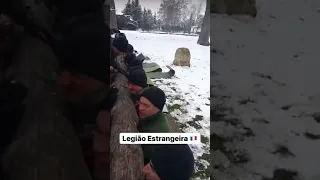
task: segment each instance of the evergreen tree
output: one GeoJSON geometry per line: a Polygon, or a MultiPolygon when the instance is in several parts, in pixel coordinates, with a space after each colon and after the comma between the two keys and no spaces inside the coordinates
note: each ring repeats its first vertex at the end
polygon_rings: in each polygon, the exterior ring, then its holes
{"type": "Polygon", "coordinates": [[[132,8],[132,13],[130,15],[132,16],[133,20],[137,21],[139,25],[139,27],[141,26],[142,22],[141,23],[142,19],[142,13],[143,15],[141,4],[140,6],[139,0],[132,0],[131,6],[132,8]]]}
{"type": "Polygon", "coordinates": [[[146,8],[144,8],[142,13],[141,26],[142,30],[146,30],[146,8]]]}
{"type": "Polygon", "coordinates": [[[132,15],[132,5],[130,0],[128,0],[128,1],[125,5],[124,9],[122,11],[123,14],[128,15],[132,15]]]}
{"type": "Polygon", "coordinates": [[[151,10],[149,9],[144,8],[143,10],[142,21],[142,29],[148,31],[153,29],[154,27],[155,22],[154,19],[155,21],[154,17],[155,19],[154,15],[153,15],[151,10]]]}
{"type": "Polygon", "coordinates": [[[186,0],[161,0],[161,2],[158,14],[160,17],[163,23],[162,28],[166,31],[172,31],[181,21],[181,17],[183,13],[183,9],[185,9],[187,5],[188,4],[186,0]]]}
{"type": "Polygon", "coordinates": [[[147,16],[146,20],[147,24],[146,22],[147,26],[147,30],[151,30],[152,29],[154,25],[153,26],[154,22],[153,15],[151,9],[148,9],[146,12],[146,18],[147,16]]]}
{"type": "Polygon", "coordinates": [[[157,24],[157,16],[155,11],[154,14],[153,18],[154,24],[157,24]]]}
{"type": "Polygon", "coordinates": [[[153,19],[153,29],[158,29],[159,27],[159,21],[158,23],[159,20],[157,18],[157,14],[158,13],[154,12],[153,19]]]}

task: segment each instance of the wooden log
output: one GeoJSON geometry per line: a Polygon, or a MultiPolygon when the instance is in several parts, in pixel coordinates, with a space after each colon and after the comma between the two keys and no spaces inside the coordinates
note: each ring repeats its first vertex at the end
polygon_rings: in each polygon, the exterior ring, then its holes
{"type": "Polygon", "coordinates": [[[16,79],[24,84],[28,89],[28,94],[25,100],[26,108],[25,113],[18,131],[17,139],[9,148],[2,162],[4,173],[9,176],[11,180],[91,180],[89,172],[84,160],[79,141],[75,135],[74,130],[70,122],[68,121],[60,114],[59,107],[55,91],[55,84],[57,68],[57,61],[51,48],[38,38],[27,36],[21,43],[21,48],[15,53],[17,56],[14,62],[18,63],[15,65],[16,79]]]}
{"type": "Polygon", "coordinates": [[[106,21],[104,21],[108,24],[109,24],[110,29],[113,29],[118,30],[116,15],[116,11],[115,4],[114,0],[106,0],[104,3],[104,13],[106,21]]]}
{"type": "MultiPolygon", "coordinates": [[[[117,101],[111,112],[111,136],[110,140],[111,146],[110,152],[111,150],[111,175],[110,179],[115,180],[137,180],[142,179],[143,158],[143,154],[142,150],[141,145],[124,145],[119,143],[119,135],[124,132],[131,133],[138,133],[137,126],[139,119],[135,107],[131,98],[130,93],[128,87],[128,81],[126,77],[121,73],[117,73],[114,80],[113,85],[119,89],[117,101]]],[[[120,56],[116,59],[116,63],[118,63],[118,68],[121,68],[122,71],[126,71],[126,68],[124,64],[123,58],[124,57],[120,56]]]]}

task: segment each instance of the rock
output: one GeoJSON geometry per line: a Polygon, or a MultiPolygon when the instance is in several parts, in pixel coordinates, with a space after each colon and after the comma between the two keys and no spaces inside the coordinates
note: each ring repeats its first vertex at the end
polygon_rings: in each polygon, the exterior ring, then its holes
{"type": "Polygon", "coordinates": [[[190,68],[190,60],[191,56],[190,51],[188,48],[179,48],[176,50],[175,57],[173,63],[174,65],[179,66],[189,66],[190,68]]]}
{"type": "Polygon", "coordinates": [[[257,13],[256,4],[256,0],[236,0],[238,1],[232,0],[214,0],[216,1],[212,1],[210,10],[212,14],[213,13],[219,14],[238,15],[249,15],[253,17],[256,17],[257,13]]]}

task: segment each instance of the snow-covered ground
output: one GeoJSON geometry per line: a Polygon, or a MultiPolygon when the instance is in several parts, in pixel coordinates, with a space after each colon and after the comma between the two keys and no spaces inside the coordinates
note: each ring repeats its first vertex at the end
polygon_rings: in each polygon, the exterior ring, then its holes
{"type": "Polygon", "coordinates": [[[169,65],[177,72],[172,79],[163,79],[154,81],[155,85],[164,90],[167,96],[167,102],[168,108],[172,116],[176,118],[184,132],[200,132],[202,136],[202,140],[203,144],[194,146],[192,148],[197,159],[198,171],[195,177],[202,179],[209,179],[209,158],[210,114],[210,47],[206,47],[198,45],[197,42],[198,37],[164,34],[142,33],[135,31],[123,31],[126,35],[129,41],[134,47],[138,51],[142,53],[150,58],[149,62],[157,62],[163,69],[164,72],[169,70],[164,66],[169,65]],[[172,65],[176,49],[182,47],[189,48],[191,55],[191,67],[180,67],[172,65]]]}
{"type": "Polygon", "coordinates": [[[144,33],[149,33],[160,34],[164,34],[177,35],[192,36],[198,36],[200,35],[195,33],[191,33],[189,34],[190,33],[179,32],[169,33],[171,32],[156,31],[145,31],[139,30],[139,32],[144,33]]]}
{"type": "Polygon", "coordinates": [[[258,14],[256,20],[248,17],[231,17],[211,15],[211,135],[211,166],[213,170],[212,176],[218,180],[293,180],[296,175],[303,180],[320,180],[320,117],[314,117],[315,112],[320,112],[320,53],[319,49],[320,39],[320,0],[257,0],[258,14]]]}

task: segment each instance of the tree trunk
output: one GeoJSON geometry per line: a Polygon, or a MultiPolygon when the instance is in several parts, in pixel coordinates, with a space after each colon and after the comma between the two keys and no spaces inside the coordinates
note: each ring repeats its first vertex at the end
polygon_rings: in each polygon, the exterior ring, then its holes
{"type": "MultiPolygon", "coordinates": [[[[8,175],[10,180],[91,180],[89,172],[85,164],[79,141],[75,135],[73,127],[59,112],[57,99],[55,91],[55,84],[57,68],[57,60],[51,48],[38,38],[27,36],[21,42],[21,48],[15,54],[17,55],[14,68],[16,68],[16,79],[28,88],[28,94],[25,100],[26,107],[24,116],[17,134],[18,139],[11,144],[2,162],[4,173],[8,175]]],[[[47,17],[43,13],[42,17],[47,17]]],[[[36,13],[33,15],[42,15],[36,13]]]]}
{"type": "Polygon", "coordinates": [[[208,46],[210,45],[209,41],[210,31],[210,0],[207,0],[205,15],[202,23],[201,30],[199,37],[198,42],[197,42],[199,45],[208,46]]]}
{"type": "Polygon", "coordinates": [[[105,3],[104,12],[105,10],[105,16],[108,16],[106,21],[109,25],[111,29],[115,29],[118,30],[117,20],[116,15],[115,3],[114,0],[106,0],[105,3]]]}
{"type": "MultiPolygon", "coordinates": [[[[114,80],[113,85],[119,89],[117,101],[111,112],[111,136],[110,140],[111,146],[111,165],[110,163],[111,170],[111,174],[110,179],[115,180],[138,180],[142,179],[143,155],[141,145],[131,145],[119,144],[119,134],[124,132],[129,133],[138,133],[137,126],[139,118],[138,118],[135,107],[131,98],[130,93],[128,88],[128,81],[126,77],[121,73],[117,73],[114,80]]],[[[119,64],[116,66],[126,72],[126,68],[124,64],[124,60],[122,56],[119,56],[116,61],[119,64]]]]}

